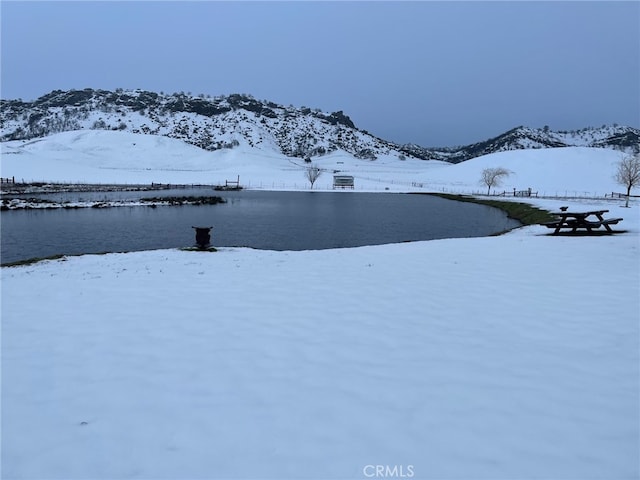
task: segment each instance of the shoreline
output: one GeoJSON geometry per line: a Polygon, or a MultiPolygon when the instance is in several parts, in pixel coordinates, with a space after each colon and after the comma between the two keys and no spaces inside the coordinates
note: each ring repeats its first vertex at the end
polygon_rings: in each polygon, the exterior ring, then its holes
{"type": "Polygon", "coordinates": [[[528,203],[519,201],[510,201],[486,199],[478,198],[474,196],[461,194],[431,193],[416,193],[421,194],[434,195],[443,198],[455,201],[474,203],[497,208],[507,213],[507,217],[519,221],[525,226],[538,224],[550,221],[554,218],[548,210],[542,209],[528,203]]]}
{"type": "MultiPolygon", "coordinates": [[[[511,232],[552,220],[551,209],[540,208],[532,203],[520,201],[497,200],[480,198],[469,194],[454,194],[435,192],[392,192],[417,195],[431,195],[454,201],[467,202],[484,205],[499,209],[505,212],[509,218],[519,221],[522,225],[511,229],[495,233],[486,237],[501,236],[511,232]]],[[[108,208],[145,206],[151,208],[162,206],[202,205],[207,203],[187,203],[186,199],[217,199],[214,203],[227,203],[222,197],[172,197],[168,197],[164,199],[154,197],[143,201],[106,201],[84,202],[41,202],[40,206],[29,205],[26,201],[21,207],[15,205],[11,208],[5,206],[6,199],[2,200],[0,210],[5,211],[9,210],[52,209],[108,208]]],[[[124,253],[137,252],[137,250],[126,251],[72,254],[56,254],[44,257],[36,257],[5,263],[0,263],[0,267],[9,267],[29,265],[48,260],[58,260],[67,257],[114,253],[124,253]]],[[[99,192],[130,191],[131,185],[118,185],[114,190],[90,190],[96,184],[81,184],[79,192],[99,192]]],[[[567,199],[546,199],[549,200],[558,201],[567,199]]],[[[592,201],[600,201],[603,199],[595,198],[592,201]]],[[[153,189],[148,188],[140,191],[148,191],[153,189]]],[[[177,188],[175,184],[170,188],[177,188]]],[[[536,200],[545,200],[537,197],[536,200]]],[[[153,190],[160,189],[155,186],[153,190]]],[[[168,186],[161,189],[168,189],[168,186]]],[[[62,193],[67,192],[61,189],[62,193]]]]}
{"type": "Polygon", "coordinates": [[[176,189],[207,188],[215,189],[216,185],[210,184],[200,184],[192,183],[188,184],[146,183],[142,184],[138,183],[82,183],[60,182],[46,182],[15,183],[3,183],[0,187],[0,197],[9,196],[31,194],[67,193],[114,192],[125,192],[150,191],[176,189]]]}

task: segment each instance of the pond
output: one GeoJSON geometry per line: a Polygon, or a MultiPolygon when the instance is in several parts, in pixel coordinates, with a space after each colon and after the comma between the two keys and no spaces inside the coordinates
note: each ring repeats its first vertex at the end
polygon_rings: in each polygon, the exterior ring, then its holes
{"type": "Polygon", "coordinates": [[[259,249],[286,250],[326,249],[446,238],[486,236],[519,226],[519,222],[508,218],[501,210],[477,204],[457,202],[430,195],[348,192],[289,192],[245,191],[213,192],[210,188],[194,191],[130,192],[30,195],[57,201],[132,199],[150,196],[220,195],[226,200],[225,204],[194,206],[129,207],[2,211],[1,262],[5,263],[54,255],[129,251],[194,246],[195,232],[192,227],[212,227],[212,246],[245,246],[259,249]]]}

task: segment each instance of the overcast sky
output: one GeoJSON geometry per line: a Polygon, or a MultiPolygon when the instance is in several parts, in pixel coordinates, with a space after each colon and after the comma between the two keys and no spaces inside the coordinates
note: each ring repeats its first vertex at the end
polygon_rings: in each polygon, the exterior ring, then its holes
{"type": "Polygon", "coordinates": [[[343,110],[358,127],[387,140],[429,146],[449,146],[467,144],[487,139],[519,125],[566,130],[616,123],[640,128],[640,2],[516,2],[398,2],[314,2],[300,1],[278,2],[146,2],[30,2],[1,1],[1,98],[33,100],[55,89],[134,89],[216,95],[245,93],[281,104],[317,108],[327,112],[343,110]]]}

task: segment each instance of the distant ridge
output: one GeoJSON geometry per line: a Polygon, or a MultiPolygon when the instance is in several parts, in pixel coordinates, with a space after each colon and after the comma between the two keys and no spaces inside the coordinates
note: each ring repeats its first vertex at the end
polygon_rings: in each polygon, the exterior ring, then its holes
{"type": "Polygon", "coordinates": [[[418,158],[442,160],[457,163],[488,154],[505,151],[524,149],[533,149],[567,147],[589,147],[618,149],[628,152],[640,152],[640,129],[615,125],[596,128],[590,127],[575,131],[552,131],[545,127],[539,129],[520,126],[488,140],[470,145],[454,148],[444,148],[440,149],[426,148],[415,145],[404,145],[405,150],[418,158]]]}
{"type": "Polygon", "coordinates": [[[342,111],[327,113],[307,107],[283,106],[245,94],[212,97],[203,95],[195,96],[184,92],[169,94],[137,90],[96,90],[88,88],[83,90],[55,90],[31,102],[16,100],[0,100],[0,141],[40,138],[56,133],[75,130],[116,130],[164,136],[181,140],[205,150],[231,149],[243,143],[254,148],[309,160],[337,150],[343,150],[360,159],[375,160],[381,155],[396,155],[400,160],[407,157],[456,163],[487,154],[509,150],[580,146],[618,149],[630,152],[640,152],[640,129],[617,125],[585,128],[577,131],[551,131],[548,127],[534,128],[520,126],[491,139],[470,145],[450,148],[433,148],[410,144],[403,145],[384,140],[356,127],[350,118],[342,111]]]}

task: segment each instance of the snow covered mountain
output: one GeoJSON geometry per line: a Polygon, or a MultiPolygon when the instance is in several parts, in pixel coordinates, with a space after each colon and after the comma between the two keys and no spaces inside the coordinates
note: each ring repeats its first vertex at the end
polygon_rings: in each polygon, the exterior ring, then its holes
{"type": "Polygon", "coordinates": [[[209,151],[233,148],[241,144],[294,157],[307,158],[318,156],[337,150],[342,150],[362,159],[375,159],[379,155],[402,154],[398,146],[357,129],[351,120],[342,112],[325,113],[305,107],[287,107],[267,101],[259,101],[248,95],[236,94],[212,98],[181,93],[167,95],[144,91],[110,91],[86,89],[79,91],[55,91],[32,102],[0,101],[1,140],[32,139],[66,131],[86,129],[101,130],[115,130],[164,136],[181,140],[209,151]]]}
{"type": "Polygon", "coordinates": [[[407,145],[403,147],[405,151],[419,158],[442,160],[457,163],[492,153],[516,150],[567,147],[589,147],[618,149],[630,153],[640,152],[640,130],[635,128],[615,125],[611,126],[604,125],[598,128],[590,127],[575,131],[551,131],[548,127],[540,128],[518,127],[488,140],[465,146],[441,149],[434,149],[426,148],[415,145],[407,145]]]}
{"type": "Polygon", "coordinates": [[[208,151],[233,148],[242,145],[265,151],[308,160],[339,150],[347,152],[360,159],[374,160],[381,156],[395,155],[401,160],[407,157],[456,163],[495,152],[522,149],[582,146],[616,148],[628,151],[640,151],[640,129],[614,125],[569,132],[555,132],[546,127],[541,129],[518,127],[492,139],[471,145],[451,148],[429,148],[413,144],[400,145],[377,137],[356,127],[349,117],[341,111],[329,113],[307,107],[284,106],[243,94],[214,97],[181,93],[168,94],[137,90],[88,90],[56,90],[31,102],[16,100],[0,100],[0,141],[32,139],[72,130],[109,130],[158,135],[181,140],[208,151]]]}

